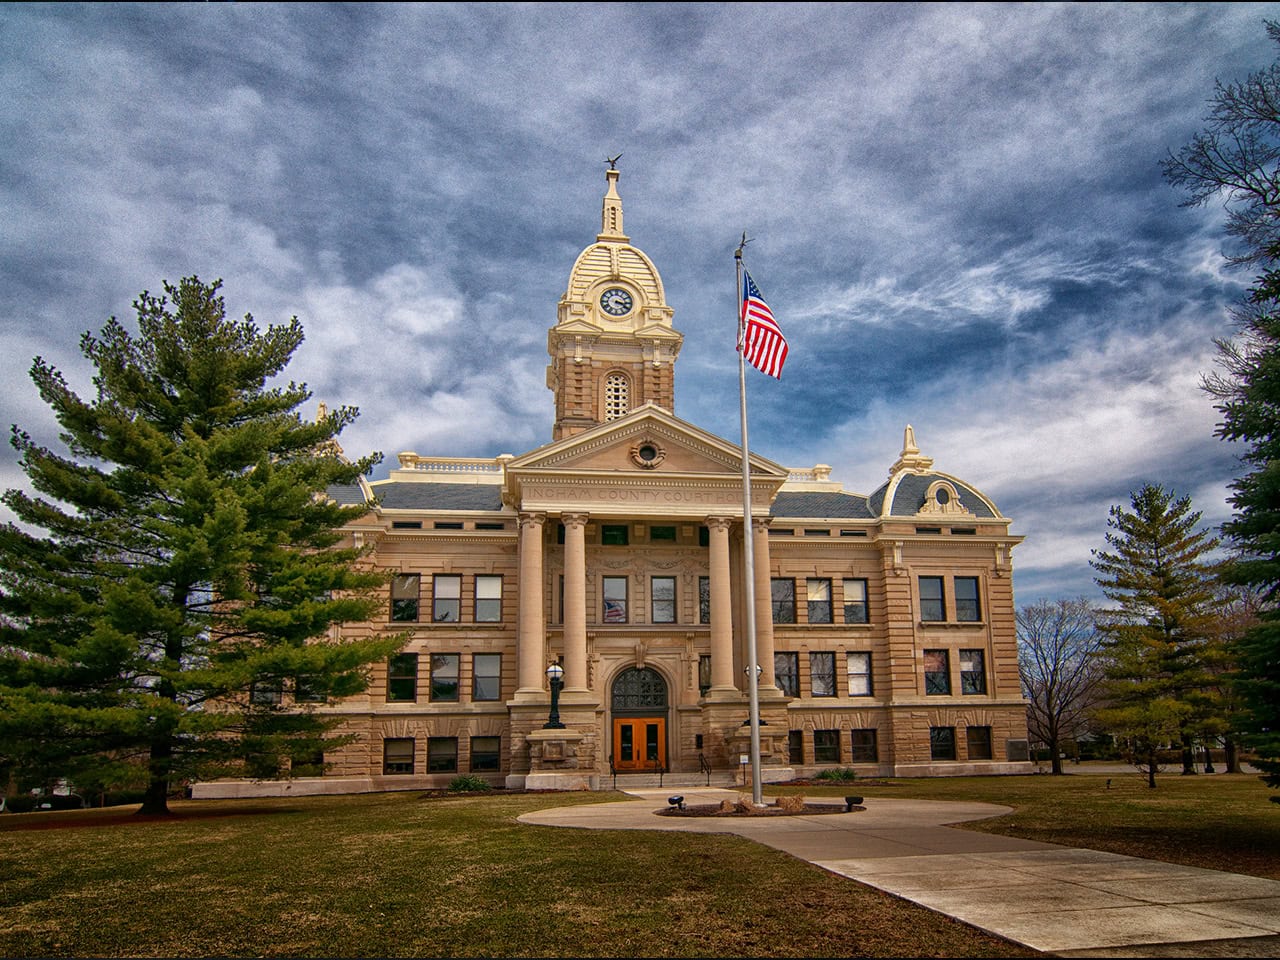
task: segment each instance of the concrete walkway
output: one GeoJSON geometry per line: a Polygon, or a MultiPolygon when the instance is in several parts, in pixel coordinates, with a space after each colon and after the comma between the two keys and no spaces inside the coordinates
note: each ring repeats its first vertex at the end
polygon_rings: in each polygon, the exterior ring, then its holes
{"type": "Polygon", "coordinates": [[[809,861],[822,868],[917,903],[1033,949],[1071,957],[1280,957],[1280,882],[951,828],[945,825],[1000,815],[1011,809],[993,804],[868,798],[865,811],[811,816],[744,818],[683,818],[655,816],[674,792],[683,795],[688,806],[737,798],[735,791],[695,788],[628,790],[635,800],[549,809],[520,816],[521,823],[597,829],[678,830],[697,833],[733,833],[809,861]]]}

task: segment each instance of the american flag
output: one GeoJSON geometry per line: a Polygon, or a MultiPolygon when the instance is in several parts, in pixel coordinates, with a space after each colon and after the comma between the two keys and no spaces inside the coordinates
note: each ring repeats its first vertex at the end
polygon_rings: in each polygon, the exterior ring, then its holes
{"type": "Polygon", "coordinates": [[[742,342],[741,346],[745,359],[761,372],[779,379],[788,351],[787,342],[771,312],[749,274],[744,268],[740,320],[742,342]]]}

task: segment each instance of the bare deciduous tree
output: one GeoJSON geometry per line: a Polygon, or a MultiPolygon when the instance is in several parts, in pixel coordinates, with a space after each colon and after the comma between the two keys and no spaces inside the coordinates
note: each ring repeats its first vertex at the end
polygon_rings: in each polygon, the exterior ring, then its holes
{"type": "Polygon", "coordinates": [[[1016,613],[1019,645],[1019,664],[1022,686],[1028,702],[1028,728],[1032,737],[1049,745],[1053,774],[1062,774],[1061,748],[1064,742],[1085,732],[1090,712],[1101,696],[1102,666],[1098,658],[1103,639],[1096,628],[1094,611],[1089,601],[1082,597],[1073,599],[1046,600],[1020,608],[1016,613]]]}

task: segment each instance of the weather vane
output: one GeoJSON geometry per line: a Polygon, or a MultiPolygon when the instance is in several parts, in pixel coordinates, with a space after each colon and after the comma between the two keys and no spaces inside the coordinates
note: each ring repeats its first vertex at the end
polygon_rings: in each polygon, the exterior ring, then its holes
{"type": "Polygon", "coordinates": [[[616,162],[621,158],[622,154],[621,153],[611,158],[606,158],[604,161],[608,163],[611,170],[616,170],[616,162]]]}

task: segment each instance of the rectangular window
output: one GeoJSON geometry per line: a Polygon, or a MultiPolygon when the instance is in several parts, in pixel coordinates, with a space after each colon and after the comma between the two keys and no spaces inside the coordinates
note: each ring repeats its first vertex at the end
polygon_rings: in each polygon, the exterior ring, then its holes
{"type": "Polygon", "coordinates": [[[873,696],[873,688],[871,666],[871,652],[848,652],[847,657],[847,676],[849,696],[873,696]]]}
{"type": "Polygon", "coordinates": [[[601,530],[601,545],[628,545],[628,527],[624,524],[616,525],[602,525],[601,530]]]}
{"type": "Polygon", "coordinates": [[[417,701],[418,653],[403,653],[389,657],[386,698],[388,702],[412,702],[417,701]]]}
{"type": "Polygon", "coordinates": [[[711,599],[710,578],[703,576],[698,578],[699,600],[699,623],[704,624],[709,624],[711,620],[711,599]]]}
{"type": "Polygon", "coordinates": [[[456,773],[458,769],[457,759],[458,749],[458,741],[456,737],[429,737],[428,742],[427,773],[456,773]]]}
{"type": "Polygon", "coordinates": [[[473,736],[470,741],[470,772],[476,773],[487,772],[498,772],[500,768],[501,737],[495,736],[473,736]]]}
{"type": "Polygon", "coordinates": [[[949,653],[945,650],[924,650],[924,667],[925,695],[949,695],[951,691],[949,668],[949,653]]]}
{"type": "Polygon", "coordinates": [[[966,730],[967,752],[967,759],[971,761],[976,760],[992,760],[992,742],[990,726],[968,726],[966,730]]]}
{"type": "Polygon", "coordinates": [[[987,692],[985,677],[984,651],[980,649],[961,649],[959,653],[959,659],[961,686],[961,692],[965,695],[981,695],[987,692]]]}
{"type": "Polygon", "coordinates": [[[675,526],[650,526],[649,531],[649,538],[651,542],[675,542],[677,538],[675,526]]]}
{"type": "Polygon", "coordinates": [[[299,676],[294,680],[294,699],[296,703],[322,703],[328,701],[325,692],[312,683],[307,677],[299,676]]]}
{"type": "Polygon", "coordinates": [[[781,578],[773,578],[771,582],[771,593],[772,619],[775,624],[794,624],[796,619],[795,602],[795,584],[793,579],[781,578]]]}
{"type": "Polygon", "coordinates": [[[811,652],[809,656],[811,697],[835,697],[837,693],[836,689],[835,656],[834,652],[811,652]]]}
{"type": "Polygon", "coordinates": [[[278,704],[282,701],[283,684],[278,680],[264,679],[253,682],[250,687],[250,702],[259,705],[273,705],[278,704]]]}
{"type": "Polygon", "coordinates": [[[790,652],[774,652],[774,663],[775,683],[784,694],[791,697],[799,697],[798,654],[790,652]]]}
{"type": "Polygon", "coordinates": [[[456,654],[431,654],[430,700],[434,702],[457,702],[459,698],[459,666],[460,656],[456,654]]]}
{"type": "Polygon", "coordinates": [[[981,609],[979,599],[979,580],[975,577],[955,577],[954,582],[956,613],[956,621],[967,622],[979,622],[981,618],[981,609]]]}
{"type": "Polygon", "coordinates": [[[798,764],[802,765],[804,762],[803,738],[803,730],[790,730],[788,734],[788,762],[792,764],[798,764]]]}
{"type": "Polygon", "coordinates": [[[436,575],[433,580],[433,622],[459,622],[461,607],[461,575],[436,575]]]}
{"type": "Polygon", "coordinates": [[[833,615],[831,593],[831,581],[827,579],[808,579],[806,584],[807,592],[807,612],[808,622],[812,624],[828,624],[833,622],[833,615]]]}
{"type": "Polygon", "coordinates": [[[414,774],[414,760],[415,740],[411,738],[386,738],[384,742],[384,756],[383,773],[387,775],[414,774]]]}
{"type": "Polygon", "coordinates": [[[845,579],[843,583],[844,595],[844,621],[848,624],[865,624],[869,622],[869,612],[867,594],[867,581],[863,579],[845,579]]]}
{"type": "Polygon", "coordinates": [[[941,760],[956,760],[955,727],[930,727],[930,736],[931,759],[936,761],[941,760]]]}
{"type": "Polygon", "coordinates": [[[391,620],[395,622],[416,622],[419,618],[420,578],[419,574],[398,574],[393,577],[391,585],[391,620]]]}
{"type": "Polygon", "coordinates": [[[498,701],[501,695],[501,654],[486,653],[473,655],[473,690],[472,699],[476,701],[498,701]]]}
{"type": "Polygon", "coordinates": [[[602,577],[603,605],[603,623],[627,623],[627,588],[628,582],[626,577],[602,577]]]}
{"type": "Polygon", "coordinates": [[[699,654],[698,679],[699,691],[700,695],[705,695],[712,685],[712,663],[710,654],[699,654]]]}
{"type": "Polygon", "coordinates": [[[393,521],[391,525],[392,529],[422,529],[422,521],[393,521]]]}
{"type": "Polygon", "coordinates": [[[838,763],[840,759],[840,739],[838,730],[830,729],[814,730],[814,763],[838,763]]]}
{"type": "Polygon", "coordinates": [[[945,601],[942,577],[928,576],[920,576],[919,581],[920,605],[920,617],[922,621],[942,621],[946,620],[945,611],[945,601]]]}
{"type": "Polygon", "coordinates": [[[865,763],[878,762],[877,731],[875,728],[851,730],[851,750],[850,761],[854,763],[865,763]]]}
{"type": "Polygon", "coordinates": [[[502,594],[503,578],[499,575],[476,575],[475,580],[475,596],[474,621],[478,623],[496,623],[502,621],[502,594]]]}
{"type": "Polygon", "coordinates": [[[479,521],[475,523],[475,528],[477,531],[486,530],[506,530],[506,524],[501,522],[487,522],[479,521]]]}
{"type": "Polygon", "coordinates": [[[651,577],[651,623],[676,623],[676,579],[672,577],[651,577]]]}
{"type": "Polygon", "coordinates": [[[432,528],[439,530],[462,530],[464,527],[463,523],[459,521],[435,521],[432,528]]]}

